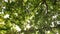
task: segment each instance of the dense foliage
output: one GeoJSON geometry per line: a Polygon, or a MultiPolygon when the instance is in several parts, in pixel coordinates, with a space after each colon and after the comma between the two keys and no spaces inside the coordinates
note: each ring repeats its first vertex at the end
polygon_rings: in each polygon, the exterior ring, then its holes
{"type": "Polygon", "coordinates": [[[60,34],[60,0],[0,0],[0,34],[60,34]]]}

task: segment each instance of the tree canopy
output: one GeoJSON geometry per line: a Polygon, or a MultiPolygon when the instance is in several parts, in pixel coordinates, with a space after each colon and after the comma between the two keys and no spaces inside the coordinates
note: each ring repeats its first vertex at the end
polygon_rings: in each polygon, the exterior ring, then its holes
{"type": "Polygon", "coordinates": [[[60,0],[0,0],[0,34],[60,34],[60,0]]]}

